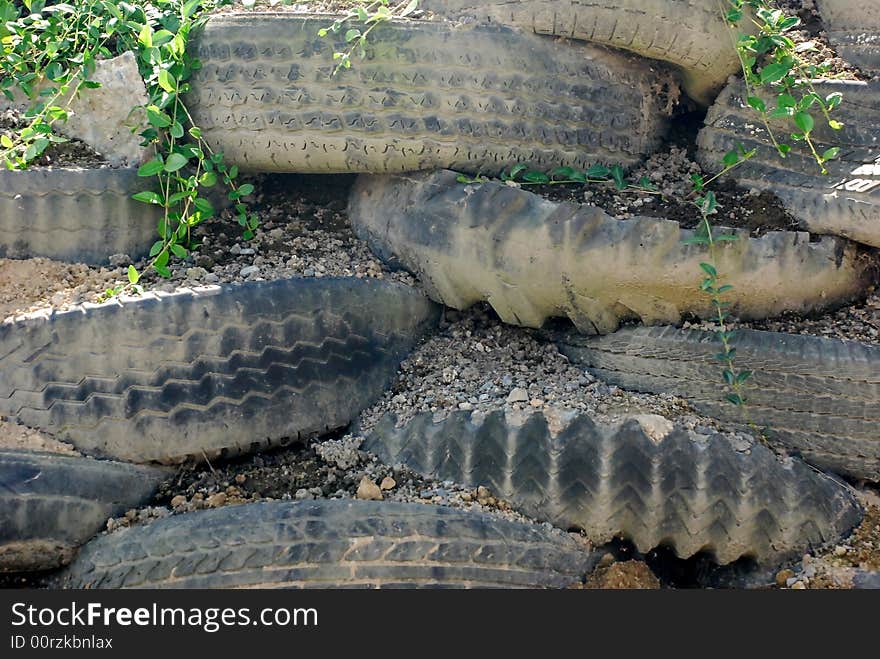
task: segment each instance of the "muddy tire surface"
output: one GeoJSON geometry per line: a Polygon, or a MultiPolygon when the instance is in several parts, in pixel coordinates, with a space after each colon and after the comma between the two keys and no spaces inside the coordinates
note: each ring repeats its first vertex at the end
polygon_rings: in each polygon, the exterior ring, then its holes
{"type": "Polygon", "coordinates": [[[729,76],[740,70],[740,63],[731,39],[731,35],[714,0],[561,0],[422,0],[420,6],[447,18],[484,21],[523,28],[537,33],[603,44],[676,65],[682,71],[685,91],[695,100],[708,105],[729,76]]]}
{"type": "Polygon", "coordinates": [[[226,160],[248,170],[311,173],[408,171],[444,167],[493,175],[522,161],[542,169],[568,165],[583,168],[600,160],[629,164],[658,147],[666,127],[664,89],[676,86],[671,74],[632,57],[595,46],[559,44],[545,38],[500,27],[453,26],[440,22],[410,22],[385,24],[372,33],[367,58],[334,75],[333,52],[345,47],[316,34],[333,20],[327,16],[262,13],[213,17],[193,47],[203,66],[192,78],[193,90],[186,99],[207,140],[226,155],[226,160]]]}
{"type": "MultiPolygon", "coordinates": [[[[880,410],[880,346],[823,338],[750,330],[737,330],[732,344],[736,349],[736,369],[754,371],[745,392],[751,419],[761,427],[767,426],[767,438],[796,453],[814,465],[840,474],[880,481],[880,439],[877,432],[880,410]]],[[[724,400],[728,391],[720,380],[720,369],[714,357],[719,351],[714,333],[665,327],[625,329],[604,337],[588,338],[569,335],[558,342],[561,351],[605,381],[631,390],[681,395],[702,413],[736,423],[744,422],[740,409],[724,400]]]]}
{"type": "Polygon", "coordinates": [[[858,67],[867,74],[876,76],[880,74],[880,6],[873,0],[815,0],[821,16],[829,42],[834,46],[841,57],[858,67]]]}
{"type": "Polygon", "coordinates": [[[61,582],[72,588],[371,588],[476,587],[533,588],[563,587],[583,579],[599,558],[567,536],[537,527],[446,507],[403,503],[328,500],[311,502],[267,502],[233,506],[169,518],[99,538],[86,546],[61,582]]]}
{"type": "MultiPolygon", "coordinates": [[[[844,124],[843,130],[834,131],[817,118],[813,134],[819,154],[832,147],[841,147],[839,157],[826,163],[828,174],[824,176],[807,148],[800,143],[792,143],[792,152],[782,160],[770,141],[757,113],[746,104],[744,84],[737,79],[725,89],[707,115],[706,122],[698,137],[698,161],[708,171],[717,171],[725,153],[740,144],[747,150],[757,148],[757,154],[747,162],[738,166],[731,174],[743,187],[773,192],[805,229],[813,233],[839,235],[875,247],[880,247],[880,79],[871,82],[843,81],[815,82],[817,93],[824,97],[835,92],[843,93],[843,101],[833,116],[844,124]]],[[[776,135],[786,136],[790,128],[775,126],[776,135]]]]}
{"type": "Polygon", "coordinates": [[[133,200],[131,196],[146,189],[146,179],[138,177],[135,169],[98,168],[94,169],[66,168],[38,168],[24,171],[0,170],[0,257],[15,258],[44,257],[65,261],[106,265],[108,257],[115,254],[127,254],[134,259],[146,255],[157,236],[156,223],[160,216],[156,206],[133,200]]]}
{"type": "Polygon", "coordinates": [[[47,315],[35,315],[0,328],[0,412],[71,443],[85,453],[137,462],[169,463],[247,451],[344,426],[383,392],[404,356],[437,319],[437,308],[413,288],[377,280],[329,279],[293,279],[209,287],[171,294],[153,294],[47,315]]]}
{"type": "Polygon", "coordinates": [[[796,460],[779,461],[767,448],[751,445],[738,448],[722,435],[707,436],[688,431],[657,415],[635,417],[616,425],[596,423],[587,415],[568,412],[557,415],[494,412],[479,416],[471,412],[453,412],[446,420],[434,422],[431,414],[421,414],[400,428],[389,416],[369,434],[364,447],[389,464],[403,463],[420,473],[473,486],[483,485],[528,515],[563,528],[582,528],[594,543],[604,543],[619,535],[631,540],[643,554],[661,545],[670,545],[683,559],[703,550],[713,553],[722,565],[747,555],[771,566],[802,553],[806,548],[835,541],[860,523],[861,511],[848,487],[796,460]]]}
{"type": "MultiPolygon", "coordinates": [[[[715,315],[709,297],[699,293],[705,249],[681,242],[694,234],[674,221],[643,217],[617,221],[595,206],[552,202],[525,190],[493,182],[471,185],[458,184],[452,171],[419,174],[359,177],[352,194],[348,213],[357,234],[369,243],[374,252],[393,266],[401,266],[418,276],[432,298],[456,309],[464,309],[486,300],[506,323],[540,328],[548,318],[568,316],[583,334],[614,332],[622,321],[639,320],[646,324],[678,323],[686,313],[705,318],[715,315]]],[[[851,242],[828,236],[814,242],[806,232],[773,232],[751,239],[747,230],[729,230],[742,238],[719,249],[718,270],[734,288],[728,295],[732,312],[741,318],[763,318],[789,311],[821,310],[861,295],[871,275],[871,264],[851,242]]]]}
{"type": "Polygon", "coordinates": [[[17,572],[53,569],[69,563],[79,546],[103,529],[108,519],[145,503],[168,474],[162,469],[41,452],[0,448],[0,572],[17,572]]]}

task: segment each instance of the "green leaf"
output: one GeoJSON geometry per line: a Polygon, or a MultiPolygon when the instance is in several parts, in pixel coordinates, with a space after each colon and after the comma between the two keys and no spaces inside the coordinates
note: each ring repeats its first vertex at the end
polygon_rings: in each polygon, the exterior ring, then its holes
{"type": "Polygon", "coordinates": [[[550,178],[542,172],[536,171],[527,171],[523,176],[523,180],[530,183],[545,184],[550,182],[550,178]]]}
{"type": "Polygon", "coordinates": [[[201,0],[190,0],[183,5],[182,12],[184,18],[190,18],[195,12],[198,8],[201,0]]]}
{"type": "Polygon", "coordinates": [[[252,194],[254,190],[254,186],[250,183],[246,183],[239,186],[238,190],[241,197],[246,196],[252,194]]]}
{"type": "Polygon", "coordinates": [[[181,258],[187,258],[188,252],[185,248],[178,244],[171,245],[171,250],[176,257],[181,258]]]}
{"type": "Polygon", "coordinates": [[[587,175],[589,178],[600,179],[605,179],[610,175],[611,171],[608,167],[600,164],[597,164],[590,167],[587,171],[587,175]]]}
{"type": "Polygon", "coordinates": [[[781,80],[791,71],[791,66],[786,63],[775,62],[767,65],[761,70],[760,79],[762,84],[770,84],[781,80]]]}
{"type": "Polygon", "coordinates": [[[164,169],[164,163],[158,159],[154,159],[142,165],[141,165],[137,171],[137,175],[141,177],[150,177],[156,175],[164,169]]]}
{"type": "Polygon", "coordinates": [[[709,242],[707,238],[698,236],[688,238],[681,240],[682,244],[688,245],[692,244],[701,245],[705,245],[709,242]]]}
{"type": "Polygon", "coordinates": [[[14,145],[11,139],[5,133],[0,136],[0,143],[4,148],[11,149],[14,145]]]}
{"type": "Polygon", "coordinates": [[[150,105],[146,109],[147,117],[150,124],[157,128],[165,128],[171,125],[172,121],[170,117],[155,106],[150,105]]]}
{"type": "Polygon", "coordinates": [[[160,240],[153,243],[149,252],[149,256],[152,257],[156,256],[164,247],[164,241],[160,240]]]}
{"type": "Polygon", "coordinates": [[[128,279],[130,284],[137,284],[140,278],[139,274],[133,265],[129,265],[127,271],[128,279]]]}
{"type": "Polygon", "coordinates": [[[208,200],[201,197],[197,197],[193,203],[196,209],[202,214],[203,218],[211,217],[214,213],[214,209],[208,200]]]}
{"type": "Polygon", "coordinates": [[[840,151],[840,147],[833,147],[828,149],[823,153],[822,158],[822,162],[835,159],[839,155],[840,151]]]}
{"type": "Polygon", "coordinates": [[[745,370],[740,372],[737,376],[736,380],[737,384],[742,384],[746,382],[753,374],[753,372],[749,370],[745,370]]]}
{"type": "Polygon", "coordinates": [[[215,185],[217,181],[216,173],[209,171],[203,173],[199,180],[199,184],[205,187],[211,187],[215,185]]]}
{"type": "Polygon", "coordinates": [[[795,114],[795,122],[799,128],[803,131],[804,134],[810,133],[813,129],[814,125],[814,119],[809,113],[802,111],[795,114]]]}
{"type": "Polygon", "coordinates": [[[160,69],[158,76],[158,83],[161,88],[167,92],[172,93],[176,91],[176,79],[167,69],[160,69]]]}
{"type": "Polygon", "coordinates": [[[707,263],[700,263],[700,268],[710,276],[710,277],[717,278],[717,271],[715,267],[711,264],[707,263]]]}
{"type": "Polygon", "coordinates": [[[833,120],[829,120],[828,124],[832,129],[837,130],[841,130],[844,126],[844,124],[836,120],[831,119],[833,120]]]}
{"type": "Polygon", "coordinates": [[[202,135],[201,130],[199,127],[193,126],[188,131],[191,136],[195,139],[200,139],[202,135]]]}
{"type": "Polygon", "coordinates": [[[726,400],[737,406],[743,406],[745,402],[743,398],[738,394],[735,393],[727,395],[726,400]]]}
{"type": "Polygon", "coordinates": [[[512,167],[510,171],[509,176],[513,179],[519,174],[527,170],[528,166],[525,164],[521,163],[512,167]]]}
{"type": "Polygon", "coordinates": [[[138,38],[139,43],[143,45],[146,48],[151,48],[153,45],[152,36],[153,32],[151,27],[149,23],[145,23],[141,29],[138,38]]]}
{"type": "Polygon", "coordinates": [[[766,104],[762,99],[758,97],[751,96],[747,98],[747,104],[757,111],[763,114],[766,110],[766,104]]]}
{"type": "Polygon", "coordinates": [[[132,195],[132,199],[146,203],[154,204],[163,205],[163,200],[161,196],[157,193],[152,191],[143,191],[132,195]]]}
{"type": "Polygon", "coordinates": [[[166,172],[174,172],[179,170],[188,163],[188,159],[184,156],[178,153],[171,153],[168,157],[165,163],[164,168],[166,172]]]}
{"type": "Polygon", "coordinates": [[[344,38],[347,43],[359,38],[361,34],[360,30],[352,28],[346,31],[344,38]]]}
{"type": "Polygon", "coordinates": [[[722,162],[726,168],[732,167],[739,162],[739,153],[735,150],[731,150],[726,153],[723,158],[722,162]]]}
{"type": "Polygon", "coordinates": [[[625,179],[625,175],[622,166],[618,165],[613,165],[610,172],[616,188],[619,190],[623,190],[627,187],[627,183],[625,179]]]}

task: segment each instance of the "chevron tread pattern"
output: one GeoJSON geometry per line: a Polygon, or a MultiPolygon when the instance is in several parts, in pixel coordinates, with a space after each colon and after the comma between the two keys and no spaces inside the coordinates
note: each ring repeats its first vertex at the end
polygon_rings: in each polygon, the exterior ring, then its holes
{"type": "MultiPolygon", "coordinates": [[[[880,480],[880,440],[876,431],[880,416],[880,347],[852,341],[751,330],[737,330],[733,343],[737,350],[737,368],[754,371],[746,393],[753,421],[768,428],[768,438],[819,467],[858,478],[880,480]]],[[[718,366],[714,358],[719,349],[713,333],[696,330],[681,330],[671,327],[625,329],[605,337],[588,338],[569,335],[557,337],[560,350],[571,359],[588,367],[598,377],[624,388],[653,393],[669,393],[687,398],[698,410],[725,421],[742,424],[741,411],[723,400],[728,392],[718,381],[718,366]]]]}
{"type": "Polygon", "coordinates": [[[78,547],[102,529],[108,519],[146,502],[167,474],[161,469],[47,453],[21,450],[0,449],[0,572],[14,572],[53,569],[69,562],[78,547]]]}
{"type": "Polygon", "coordinates": [[[286,438],[316,433],[344,425],[381,392],[409,350],[436,317],[436,308],[417,292],[399,284],[353,279],[295,279],[218,287],[169,296],[155,296],[90,307],[65,313],[27,318],[0,327],[0,411],[70,442],[86,452],[138,462],[175,462],[191,457],[231,454],[286,438]]]}
{"type": "Polygon", "coordinates": [[[594,566],[599,555],[586,551],[571,538],[533,526],[455,509],[421,504],[329,500],[310,502],[274,502],[247,504],[173,517],[94,540],[87,545],[61,581],[72,588],[376,588],[452,587],[557,588],[580,581],[594,566]]]}
{"type": "Polygon", "coordinates": [[[398,428],[393,417],[386,417],[368,436],[363,447],[390,464],[402,463],[425,475],[473,486],[484,485],[525,514],[560,527],[584,529],[593,542],[606,542],[616,535],[628,538],[644,553],[660,545],[671,545],[681,558],[709,550],[723,565],[747,555],[766,565],[775,565],[810,548],[837,541],[859,523],[862,513],[848,487],[794,459],[779,461],[766,447],[754,446],[746,452],[737,451],[722,435],[704,436],[677,427],[658,440],[652,439],[636,417],[617,425],[597,424],[585,415],[568,414],[561,429],[551,431],[547,418],[541,412],[523,417],[496,411],[480,417],[470,412],[453,412],[446,420],[435,423],[425,414],[398,428]]]}

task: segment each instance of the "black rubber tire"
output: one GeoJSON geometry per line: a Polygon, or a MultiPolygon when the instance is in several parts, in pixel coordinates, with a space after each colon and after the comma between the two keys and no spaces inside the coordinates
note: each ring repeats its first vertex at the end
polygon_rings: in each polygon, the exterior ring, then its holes
{"type": "Polygon", "coordinates": [[[685,90],[693,99],[708,105],[729,76],[741,70],[732,32],[726,25],[716,0],[559,0],[421,0],[420,7],[448,18],[486,21],[532,30],[536,33],[589,41],[631,51],[643,56],[671,63],[682,70],[685,90]]]}
{"type": "Polygon", "coordinates": [[[402,285],[375,280],[327,279],[293,279],[203,288],[171,295],[157,294],[31,318],[0,327],[0,412],[69,442],[85,453],[137,462],[174,463],[185,459],[236,453],[344,426],[383,392],[411,347],[438,317],[438,309],[414,289],[402,285]]]}
{"type": "Polygon", "coordinates": [[[635,417],[616,425],[598,424],[586,415],[569,412],[548,417],[541,413],[520,414],[497,411],[484,415],[455,411],[442,422],[434,422],[431,414],[421,414],[399,429],[393,416],[387,417],[370,432],[363,447],[391,465],[402,463],[423,474],[472,486],[483,485],[528,515],[566,529],[579,527],[598,545],[620,535],[632,541],[643,554],[661,545],[671,546],[684,559],[704,550],[713,553],[722,565],[748,555],[764,565],[776,565],[812,547],[837,541],[861,522],[861,509],[848,487],[794,459],[779,461],[769,450],[756,444],[737,450],[723,435],[705,436],[688,431],[660,417],[635,417]]]}
{"type": "Polygon", "coordinates": [[[875,76],[880,75],[880,7],[875,0],[816,0],[816,4],[822,19],[829,42],[834,46],[840,56],[861,69],[864,73],[875,76]]]}
{"type": "Polygon", "coordinates": [[[168,474],[160,469],[49,453],[7,449],[0,449],[0,572],[22,572],[54,569],[66,564],[71,560],[78,547],[102,529],[109,518],[145,503],[168,474]]]}
{"type": "Polygon", "coordinates": [[[272,588],[563,587],[579,581],[593,568],[599,556],[566,536],[538,527],[450,508],[422,504],[327,500],[310,502],[267,502],[241,505],[167,518],[144,527],[127,529],[95,540],[87,545],[61,581],[71,588],[272,588]]]}
{"type": "MultiPolygon", "coordinates": [[[[750,418],[761,427],[767,426],[767,438],[796,453],[818,467],[846,475],[880,481],[880,439],[877,429],[880,418],[880,347],[850,341],[750,330],[735,330],[736,369],[754,371],[746,390],[750,418]]],[[[742,411],[725,400],[729,391],[721,381],[719,364],[713,357],[720,351],[713,332],[662,327],[626,329],[605,337],[593,339],[569,335],[559,341],[560,350],[572,360],[585,366],[604,380],[628,389],[656,393],[669,393],[687,398],[698,410],[722,420],[743,423],[742,411]]]]}
{"type": "Polygon", "coordinates": [[[45,257],[64,261],[106,264],[109,256],[122,253],[136,259],[146,255],[157,236],[156,227],[160,215],[157,206],[133,200],[131,196],[148,188],[147,179],[138,177],[135,169],[36,168],[22,171],[0,170],[0,257],[18,258],[45,257]]]}
{"type": "MultiPolygon", "coordinates": [[[[679,323],[685,313],[707,318],[716,314],[708,296],[699,294],[705,248],[681,243],[693,234],[674,221],[643,217],[618,221],[594,206],[552,202],[527,191],[492,182],[472,185],[459,184],[453,171],[393,176],[360,176],[353,189],[348,212],[356,231],[383,260],[417,274],[433,299],[460,310],[487,300],[504,322],[538,328],[551,316],[568,316],[583,334],[613,332],[622,321],[639,319],[646,324],[679,323]]],[[[747,230],[731,230],[742,238],[719,249],[718,269],[734,288],[727,296],[733,313],[744,319],[774,316],[786,310],[804,312],[826,308],[861,295],[873,271],[871,262],[847,241],[830,237],[812,243],[807,233],[773,232],[751,239],[747,230]]]]}
{"type": "MultiPolygon", "coordinates": [[[[790,142],[793,151],[783,160],[771,144],[758,115],[745,101],[745,88],[742,80],[732,80],[707,115],[705,126],[698,135],[698,160],[707,171],[719,170],[724,153],[741,145],[747,149],[757,148],[756,156],[736,168],[732,174],[743,187],[774,192],[804,229],[814,233],[839,235],[880,248],[880,151],[877,144],[880,131],[880,80],[867,83],[854,81],[824,81],[815,83],[816,90],[823,97],[833,92],[842,92],[843,102],[833,115],[845,125],[841,131],[834,131],[818,119],[813,134],[819,154],[834,146],[842,148],[839,157],[827,163],[828,175],[823,175],[804,143],[790,142]]],[[[778,124],[775,131],[778,136],[786,136],[792,129],[778,124]]]]}
{"type": "Polygon", "coordinates": [[[317,37],[318,30],[332,23],[333,16],[262,13],[213,17],[193,47],[203,66],[194,74],[187,102],[206,139],[243,170],[311,173],[408,171],[449,167],[469,172],[497,173],[521,161],[543,169],[566,165],[584,168],[599,160],[630,165],[657,148],[666,128],[662,87],[676,87],[671,73],[653,69],[638,59],[596,47],[563,45],[536,35],[495,27],[456,27],[443,23],[404,22],[384,25],[372,32],[366,60],[353,60],[352,68],[333,75],[332,53],[345,45],[317,37]]]}

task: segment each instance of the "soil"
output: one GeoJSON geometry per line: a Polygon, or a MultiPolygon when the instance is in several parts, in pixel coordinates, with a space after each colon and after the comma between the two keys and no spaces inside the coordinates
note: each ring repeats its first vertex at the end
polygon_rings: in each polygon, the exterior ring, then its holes
{"type": "Polygon", "coordinates": [[[645,562],[635,560],[620,562],[615,562],[607,566],[600,565],[587,579],[583,585],[574,586],[575,589],[609,589],[613,590],[634,589],[660,589],[660,582],[645,562]]]}
{"type": "Polygon", "coordinates": [[[72,455],[80,455],[73,446],[59,441],[39,431],[4,419],[0,416],[0,449],[15,449],[50,452],[72,455]]]}
{"type": "MultiPolygon", "coordinates": [[[[110,164],[99,154],[86,144],[78,140],[72,139],[63,142],[50,144],[42,154],[31,163],[30,167],[78,167],[87,168],[106,167],[110,164]]],[[[18,111],[12,109],[0,110],[0,135],[5,135],[13,139],[18,132],[29,124],[18,111]]]]}

